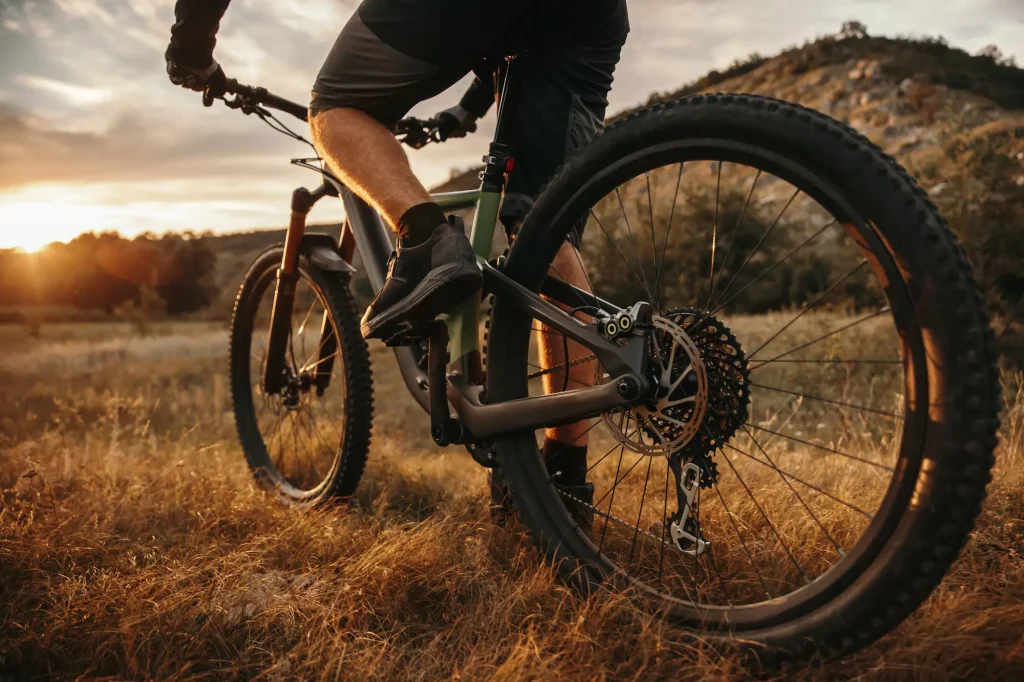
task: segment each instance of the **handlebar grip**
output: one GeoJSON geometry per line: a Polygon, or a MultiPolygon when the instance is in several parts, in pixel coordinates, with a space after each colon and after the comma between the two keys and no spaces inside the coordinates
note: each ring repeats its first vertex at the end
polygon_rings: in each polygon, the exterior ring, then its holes
{"type": "Polygon", "coordinates": [[[261,93],[260,101],[266,106],[286,112],[304,121],[308,120],[308,108],[302,105],[269,93],[261,93]]]}

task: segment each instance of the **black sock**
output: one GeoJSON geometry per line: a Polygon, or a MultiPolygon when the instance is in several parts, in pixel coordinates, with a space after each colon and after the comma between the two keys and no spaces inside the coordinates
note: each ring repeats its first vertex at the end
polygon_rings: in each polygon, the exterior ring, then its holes
{"type": "Polygon", "coordinates": [[[554,478],[554,482],[565,485],[577,486],[585,484],[587,469],[587,447],[563,443],[546,437],[543,448],[543,452],[548,470],[554,478]]]}
{"type": "Polygon", "coordinates": [[[446,222],[446,218],[442,210],[436,203],[426,202],[412,207],[405,212],[399,220],[397,228],[404,247],[413,247],[425,242],[439,225],[446,222]]]}

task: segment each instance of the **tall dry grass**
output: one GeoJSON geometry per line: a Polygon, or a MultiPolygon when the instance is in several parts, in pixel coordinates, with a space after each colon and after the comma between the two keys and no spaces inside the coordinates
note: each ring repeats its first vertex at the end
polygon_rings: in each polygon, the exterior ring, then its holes
{"type": "MultiPolygon", "coordinates": [[[[437,450],[426,439],[425,419],[404,393],[384,351],[374,351],[379,408],[371,459],[360,490],[350,506],[305,514],[280,507],[252,485],[233,432],[222,356],[156,358],[143,352],[112,363],[68,358],[64,364],[16,362],[18,352],[42,352],[13,332],[4,335],[5,364],[0,389],[0,673],[10,679],[660,679],[747,679],[737,665],[698,641],[682,639],[623,599],[601,597],[584,602],[556,581],[518,529],[494,527],[485,508],[484,474],[463,452],[437,450]]],[[[794,679],[1021,679],[1024,674],[1024,381],[1007,375],[1006,408],[994,484],[977,529],[963,555],[931,600],[899,629],[862,653],[821,670],[793,673],[794,679]]]]}

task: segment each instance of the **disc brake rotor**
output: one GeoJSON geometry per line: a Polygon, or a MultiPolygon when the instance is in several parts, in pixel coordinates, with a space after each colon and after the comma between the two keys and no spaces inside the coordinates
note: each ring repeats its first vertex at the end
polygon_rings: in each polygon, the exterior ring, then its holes
{"type": "Polygon", "coordinates": [[[708,380],[706,368],[696,345],[680,325],[665,317],[653,316],[652,330],[648,339],[648,350],[658,375],[658,386],[654,397],[647,403],[625,411],[606,413],[602,415],[612,434],[619,443],[633,451],[648,455],[660,455],[669,456],[679,451],[697,435],[708,406],[708,380]]]}

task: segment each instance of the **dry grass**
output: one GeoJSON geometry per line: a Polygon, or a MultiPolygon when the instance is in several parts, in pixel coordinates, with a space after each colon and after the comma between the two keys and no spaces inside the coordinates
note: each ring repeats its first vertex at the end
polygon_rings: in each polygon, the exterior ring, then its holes
{"type": "MultiPolygon", "coordinates": [[[[733,662],[698,642],[680,639],[621,599],[582,601],[556,582],[520,533],[491,524],[484,501],[484,474],[462,451],[439,451],[426,440],[425,420],[402,391],[385,352],[374,350],[379,409],[371,462],[353,505],[306,515],[277,506],[252,485],[233,432],[226,391],[225,363],[197,341],[190,357],[158,357],[130,338],[122,341],[125,353],[91,358],[83,342],[31,341],[5,329],[0,401],[0,677],[142,679],[746,679],[733,662]]],[[[826,669],[795,674],[799,679],[1021,679],[1024,674],[1024,396],[1010,387],[995,482],[974,536],[959,562],[927,604],[897,631],[861,654],[826,669]]],[[[197,338],[193,330],[179,330],[181,338],[197,338]]]]}

